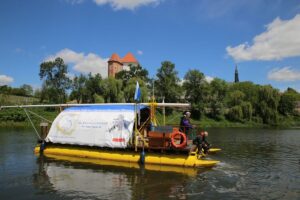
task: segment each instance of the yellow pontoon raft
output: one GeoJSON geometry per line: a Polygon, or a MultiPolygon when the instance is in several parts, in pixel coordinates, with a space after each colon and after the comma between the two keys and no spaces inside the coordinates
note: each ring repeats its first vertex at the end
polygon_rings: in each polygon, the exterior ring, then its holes
{"type": "MultiPolygon", "coordinates": [[[[160,126],[156,123],[155,112],[155,107],[188,107],[190,104],[154,103],[142,103],[138,104],[66,104],[44,105],[10,106],[0,108],[8,108],[17,107],[24,110],[39,137],[41,143],[35,148],[35,152],[42,152],[46,155],[66,156],[80,158],[108,160],[120,162],[189,167],[212,167],[220,161],[210,160],[206,157],[202,157],[196,152],[190,152],[191,138],[187,138],[188,134],[180,132],[179,129],[171,126],[160,126]],[[41,129],[42,134],[39,134],[30,118],[29,113],[34,114],[33,112],[27,110],[27,108],[35,108],[37,107],[59,107],[62,111],[51,124],[50,130],[44,122],[41,129]]],[[[210,153],[218,152],[221,149],[211,149],[210,153]]],[[[45,118],[41,117],[42,121],[45,122],[45,118]]]]}

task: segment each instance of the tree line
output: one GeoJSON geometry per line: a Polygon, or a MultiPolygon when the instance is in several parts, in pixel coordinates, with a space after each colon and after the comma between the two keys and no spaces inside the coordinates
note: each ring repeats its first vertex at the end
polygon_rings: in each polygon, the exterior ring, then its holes
{"type": "MultiPolygon", "coordinates": [[[[157,71],[155,79],[149,78],[148,71],[140,65],[136,66],[130,66],[130,70],[117,73],[115,78],[110,77],[106,78],[102,78],[100,74],[93,75],[91,74],[86,75],[80,74],[72,79],[67,76],[68,71],[68,67],[61,58],[57,58],[53,61],[43,62],[40,66],[40,79],[43,80],[42,88],[35,92],[35,96],[39,98],[41,103],[65,103],[69,101],[73,101],[77,103],[109,103],[134,102],[134,96],[136,81],[138,81],[142,92],[141,102],[148,102],[152,94],[152,87],[154,82],[154,90],[157,101],[190,103],[192,106],[191,110],[193,118],[198,119],[204,117],[208,117],[217,120],[228,120],[238,122],[243,122],[252,121],[267,124],[276,125],[282,116],[299,116],[299,113],[295,110],[297,101],[300,101],[300,94],[295,90],[289,87],[286,91],[282,92],[270,85],[259,85],[249,81],[235,83],[229,82],[215,77],[211,82],[207,81],[204,74],[196,69],[187,71],[182,81],[178,76],[178,73],[175,68],[175,64],[169,61],[163,61],[157,71]]],[[[169,113],[173,112],[169,109],[169,113]]]]}

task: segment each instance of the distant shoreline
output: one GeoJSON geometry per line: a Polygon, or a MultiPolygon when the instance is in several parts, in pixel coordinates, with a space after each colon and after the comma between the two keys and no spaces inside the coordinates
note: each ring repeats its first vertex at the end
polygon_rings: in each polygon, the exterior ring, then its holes
{"type": "MultiPolygon", "coordinates": [[[[265,128],[270,129],[279,128],[298,129],[300,129],[300,125],[289,125],[283,124],[273,125],[263,124],[250,122],[242,123],[238,122],[220,121],[222,122],[215,121],[211,122],[211,120],[209,123],[205,122],[197,121],[197,122],[193,124],[200,129],[211,128],[246,128],[244,129],[251,128],[265,128]]],[[[4,121],[0,122],[0,128],[31,128],[31,125],[29,121],[18,122],[10,121],[4,121]]],[[[169,124],[165,124],[168,125],[178,126],[178,124],[171,123],[169,124]]],[[[36,128],[39,129],[39,127],[37,123],[36,124],[36,128]]]]}

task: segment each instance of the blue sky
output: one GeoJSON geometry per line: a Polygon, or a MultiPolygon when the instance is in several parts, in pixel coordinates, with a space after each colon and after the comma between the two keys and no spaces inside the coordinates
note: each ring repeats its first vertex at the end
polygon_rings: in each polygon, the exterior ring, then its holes
{"type": "Polygon", "coordinates": [[[0,4],[0,85],[7,84],[17,87],[25,83],[38,88],[41,84],[38,74],[40,62],[60,56],[68,63],[70,75],[90,72],[95,73],[99,72],[105,74],[106,60],[115,52],[122,56],[131,51],[143,66],[154,76],[162,61],[167,60],[174,62],[181,79],[189,69],[197,69],[201,71],[208,77],[218,77],[228,81],[233,81],[235,63],[237,63],[241,81],[252,81],[259,84],[270,84],[281,90],[292,87],[300,91],[300,2],[296,0],[214,0],[69,0],[2,0],[0,4]]]}

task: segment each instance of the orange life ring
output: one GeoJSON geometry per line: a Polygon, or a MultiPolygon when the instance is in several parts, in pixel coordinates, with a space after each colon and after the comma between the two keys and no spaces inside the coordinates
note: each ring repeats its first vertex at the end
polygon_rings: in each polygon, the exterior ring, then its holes
{"type": "Polygon", "coordinates": [[[173,132],[171,135],[171,143],[173,147],[178,148],[184,148],[186,146],[187,142],[187,138],[185,134],[181,132],[173,132]],[[176,144],[174,139],[176,135],[180,135],[183,140],[180,144],[176,144]]]}

